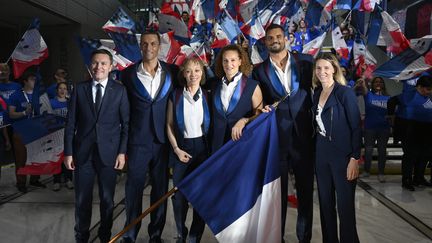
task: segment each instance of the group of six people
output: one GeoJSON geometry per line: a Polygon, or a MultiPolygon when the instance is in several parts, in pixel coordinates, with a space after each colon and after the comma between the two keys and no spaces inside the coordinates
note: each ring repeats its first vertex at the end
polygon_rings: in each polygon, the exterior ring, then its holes
{"type": "MultiPolygon", "coordinates": [[[[109,78],[109,73],[112,69],[112,55],[104,50],[93,51],[91,66],[92,80],[76,84],[71,96],[65,131],[65,164],[68,169],[75,171],[76,216],[75,237],[77,242],[88,242],[92,203],[92,186],[96,175],[99,187],[101,224],[98,235],[102,242],[109,241],[111,234],[116,171],[127,165],[127,179],[125,188],[126,218],[125,226],[129,224],[142,213],[143,190],[148,175],[151,183],[150,204],[154,203],[168,192],[168,162],[170,153],[174,159],[173,168],[173,180],[174,186],[213,153],[231,139],[235,141],[241,138],[243,128],[260,113],[270,111],[273,103],[280,102],[276,111],[278,125],[282,198],[282,242],[287,211],[288,171],[293,169],[298,200],[298,211],[296,231],[299,242],[311,242],[312,233],[314,174],[317,179],[323,242],[358,242],[355,216],[354,199],[361,143],[360,116],[354,91],[346,86],[341,69],[335,56],[329,53],[322,53],[313,61],[311,56],[287,51],[287,37],[282,26],[272,24],[266,30],[265,42],[270,57],[255,67],[250,64],[248,56],[240,46],[230,45],[223,48],[216,57],[215,72],[218,78],[206,80],[204,64],[198,58],[188,58],[179,68],[158,60],[160,37],[157,32],[144,32],[141,36],[142,61],[126,69],[121,76],[121,84],[109,78]],[[339,236],[338,233],[336,207],[339,217],[339,236]]],[[[178,241],[200,242],[206,224],[194,210],[193,222],[189,232],[185,224],[188,202],[179,191],[172,198],[178,241]]],[[[151,213],[148,228],[150,242],[160,242],[166,218],[167,206],[166,202],[151,213]]],[[[123,235],[122,242],[135,242],[142,224],[138,223],[123,235]]]]}

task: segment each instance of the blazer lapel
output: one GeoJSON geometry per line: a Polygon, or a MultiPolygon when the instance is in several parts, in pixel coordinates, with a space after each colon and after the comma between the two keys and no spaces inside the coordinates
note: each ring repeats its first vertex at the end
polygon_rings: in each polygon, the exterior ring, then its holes
{"type": "Polygon", "coordinates": [[[104,110],[107,108],[109,101],[112,101],[112,97],[113,91],[112,83],[113,81],[109,79],[107,83],[107,87],[106,85],[105,90],[101,103],[101,106],[97,115],[98,118],[99,116],[99,114],[103,114],[104,110]]]}
{"type": "Polygon", "coordinates": [[[90,105],[90,109],[91,109],[93,115],[96,116],[96,113],[93,100],[92,87],[92,81],[89,81],[88,85],[85,86],[85,90],[86,96],[90,105]]]}
{"type": "Polygon", "coordinates": [[[283,97],[286,95],[286,91],[278,77],[276,73],[276,71],[272,64],[271,65],[270,56],[264,64],[263,63],[265,72],[274,90],[275,90],[279,97],[283,97]]]}

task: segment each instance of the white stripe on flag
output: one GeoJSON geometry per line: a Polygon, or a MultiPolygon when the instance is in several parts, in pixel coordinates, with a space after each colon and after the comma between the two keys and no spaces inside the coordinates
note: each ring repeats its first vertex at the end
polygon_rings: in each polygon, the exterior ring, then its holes
{"type": "Polygon", "coordinates": [[[216,235],[218,242],[224,243],[224,242],[228,243],[234,242],[238,243],[271,242],[281,242],[281,192],[280,177],[275,180],[263,186],[262,194],[258,198],[255,204],[252,208],[226,228],[216,235]]]}

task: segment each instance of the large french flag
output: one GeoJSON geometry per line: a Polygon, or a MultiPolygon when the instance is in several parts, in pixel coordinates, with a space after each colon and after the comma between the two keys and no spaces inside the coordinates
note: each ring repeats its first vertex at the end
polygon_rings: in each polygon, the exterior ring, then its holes
{"type": "Polygon", "coordinates": [[[375,75],[396,80],[406,80],[411,79],[423,72],[427,70],[432,68],[432,35],[428,35],[418,39],[412,39],[411,42],[410,47],[398,55],[383,64],[375,70],[374,75],[375,75]]]}
{"type": "Polygon", "coordinates": [[[278,146],[278,137],[275,111],[263,114],[245,128],[241,139],[235,142],[231,140],[215,153],[200,166],[190,174],[178,185],[178,189],[182,192],[204,220],[212,231],[219,242],[253,243],[258,242],[281,242],[281,197],[278,146]]]}
{"type": "Polygon", "coordinates": [[[17,80],[27,68],[34,65],[38,65],[48,57],[48,49],[46,44],[44,40],[40,34],[39,29],[40,24],[39,19],[34,19],[29,28],[24,34],[22,38],[17,45],[11,56],[13,64],[13,70],[14,76],[17,80]]]}

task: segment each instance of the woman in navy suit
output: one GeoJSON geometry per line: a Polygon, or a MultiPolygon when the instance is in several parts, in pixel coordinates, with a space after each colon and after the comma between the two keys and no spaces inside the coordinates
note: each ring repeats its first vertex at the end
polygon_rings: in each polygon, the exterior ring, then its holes
{"type": "Polygon", "coordinates": [[[239,45],[230,45],[223,48],[219,53],[216,59],[215,68],[216,76],[219,78],[215,86],[213,98],[212,116],[213,120],[212,139],[212,153],[216,152],[224,144],[231,139],[235,141],[240,139],[243,129],[253,116],[259,113],[263,106],[263,102],[262,93],[257,81],[249,78],[252,70],[252,66],[249,61],[247,54],[239,45]]]}
{"type": "MultiPolygon", "coordinates": [[[[204,66],[201,60],[197,58],[188,58],[180,67],[179,78],[180,84],[185,87],[175,88],[168,103],[167,114],[167,135],[176,158],[173,168],[173,183],[176,185],[207,158],[208,154],[207,138],[210,122],[210,115],[207,95],[204,90],[199,86],[205,84],[205,71],[204,66]]],[[[188,209],[188,202],[179,190],[172,198],[175,219],[177,231],[177,242],[185,242],[188,232],[185,222],[188,209]]],[[[193,220],[189,234],[189,238],[190,242],[200,242],[205,226],[204,222],[194,209],[193,216],[193,220]]]]}
{"type": "Polygon", "coordinates": [[[353,243],[359,242],[356,228],[355,209],[355,193],[356,181],[359,172],[358,163],[361,147],[360,113],[357,104],[357,100],[353,90],[345,86],[346,82],[341,71],[338,61],[332,53],[322,53],[315,60],[313,77],[312,81],[315,88],[314,99],[314,106],[317,135],[316,136],[316,175],[320,206],[321,225],[323,238],[323,242],[336,243],[334,242],[353,243]],[[339,217],[339,238],[337,232],[337,213],[339,217]]]}

